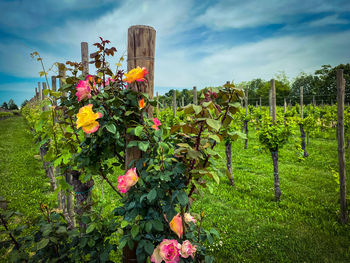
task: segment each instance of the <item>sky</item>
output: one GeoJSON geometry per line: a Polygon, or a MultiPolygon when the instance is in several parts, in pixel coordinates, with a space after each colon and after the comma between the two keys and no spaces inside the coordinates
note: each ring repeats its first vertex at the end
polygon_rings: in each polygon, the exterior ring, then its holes
{"type": "MultiPolygon", "coordinates": [[[[39,77],[40,64],[29,55],[34,51],[39,52],[47,69],[55,62],[80,61],[80,42],[89,42],[89,52],[94,52],[93,43],[97,42],[99,36],[111,41],[118,51],[117,55],[109,62],[113,65],[118,62],[119,57],[126,54],[128,28],[133,25],[146,25],[154,27],[156,31],[155,78],[155,90],[162,94],[172,89],[191,89],[194,85],[199,89],[210,86],[219,86],[228,81],[240,82],[258,78],[269,80],[283,70],[291,81],[301,72],[312,73],[325,64],[336,65],[350,62],[350,0],[343,0],[247,0],[243,1],[231,0],[176,0],[121,0],[0,0],[0,103],[13,99],[20,105],[24,100],[33,97],[38,81],[45,81],[39,77]]],[[[54,71],[49,72],[49,76],[58,74],[54,71]]]]}

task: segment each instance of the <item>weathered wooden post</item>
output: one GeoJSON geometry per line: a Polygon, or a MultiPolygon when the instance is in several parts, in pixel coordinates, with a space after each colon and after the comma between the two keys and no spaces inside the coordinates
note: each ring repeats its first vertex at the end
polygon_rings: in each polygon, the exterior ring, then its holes
{"type": "Polygon", "coordinates": [[[299,126],[300,127],[301,139],[301,147],[304,152],[304,157],[308,157],[309,155],[306,150],[305,139],[305,130],[304,132],[302,121],[303,123],[303,86],[301,86],[300,89],[300,114],[301,122],[299,126]]]}
{"type": "Polygon", "coordinates": [[[40,102],[42,99],[41,89],[41,85],[39,81],[38,83],[38,96],[39,94],[38,98],[40,102]]]}
{"type": "Polygon", "coordinates": [[[81,58],[83,67],[82,74],[83,76],[87,76],[89,73],[89,60],[88,47],[88,43],[86,42],[81,42],[81,58]]]}
{"type": "Polygon", "coordinates": [[[249,86],[246,87],[245,98],[245,114],[244,125],[244,129],[246,136],[244,149],[247,149],[248,145],[248,119],[247,121],[248,115],[248,94],[249,86]]]}
{"type": "MultiPolygon", "coordinates": [[[[272,108],[271,110],[272,104],[272,92],[271,94],[272,90],[273,89],[270,89],[269,94],[269,116],[272,116],[272,108]]],[[[272,81],[271,84],[272,86],[272,81]]]]}
{"type": "Polygon", "coordinates": [[[270,104],[272,107],[272,117],[274,124],[276,121],[276,94],[275,85],[275,81],[273,78],[271,81],[271,88],[270,92],[271,96],[269,97],[271,97],[270,101],[271,99],[271,104],[270,104]]]}
{"type": "MultiPolygon", "coordinates": [[[[277,201],[280,201],[281,191],[279,184],[279,178],[278,159],[278,146],[275,147],[277,148],[270,149],[271,154],[273,162],[274,174],[274,184],[275,196],[277,201]]],[[[272,120],[274,125],[276,125],[276,98],[275,81],[273,78],[270,83],[271,83],[271,92],[272,112],[272,120]]]]}
{"type": "MultiPolygon", "coordinates": [[[[233,170],[232,161],[232,141],[229,139],[225,141],[225,148],[226,160],[227,174],[229,181],[232,186],[234,186],[233,170]]],[[[230,85],[230,81],[226,81],[226,85],[230,85]]]]}
{"type": "MultiPolygon", "coordinates": [[[[127,67],[128,71],[138,66],[147,68],[148,75],[146,75],[147,85],[139,85],[141,88],[140,92],[147,93],[151,99],[152,98],[154,89],[154,64],[155,46],[156,32],[154,28],[149,26],[137,25],[138,26],[133,26],[128,29],[128,63],[127,67]]],[[[141,151],[136,147],[126,148],[125,166],[127,169],[134,160],[136,165],[137,160],[141,158],[141,151]]],[[[134,244],[133,248],[129,249],[128,245],[124,246],[123,251],[123,263],[136,262],[136,251],[137,245],[134,244]]],[[[126,139],[126,146],[134,138],[127,134],[126,139]]],[[[148,107],[148,116],[152,118],[152,108],[148,107]]],[[[132,84],[127,87],[132,89],[137,90],[136,84],[132,84]]],[[[137,120],[135,121],[139,122],[142,120],[137,120]]]]}
{"type": "Polygon", "coordinates": [[[260,95],[259,102],[260,108],[261,110],[262,104],[262,100],[260,95]]]}
{"type": "Polygon", "coordinates": [[[198,104],[197,95],[197,89],[195,85],[193,88],[193,104],[197,105],[198,104]]]}
{"type": "Polygon", "coordinates": [[[343,77],[343,70],[338,68],[337,73],[337,92],[338,90],[337,98],[338,106],[337,112],[338,114],[337,129],[338,151],[339,169],[340,195],[341,222],[346,225],[347,219],[347,215],[346,192],[346,177],[345,160],[344,125],[344,108],[345,86],[345,81],[343,77]]]}
{"type": "Polygon", "coordinates": [[[314,94],[312,98],[313,108],[315,108],[316,104],[315,96],[314,94]]]}
{"type": "Polygon", "coordinates": [[[35,88],[35,99],[37,100],[39,96],[38,94],[38,90],[39,89],[35,88]]]}
{"type": "MultiPolygon", "coordinates": [[[[51,81],[52,91],[56,92],[57,90],[56,76],[52,76],[51,79],[51,81]]],[[[55,98],[53,102],[53,105],[56,106],[57,106],[57,99],[55,98]]]]}
{"type": "Polygon", "coordinates": [[[156,93],[157,102],[156,115],[158,119],[159,113],[159,95],[157,91],[156,93]]]}
{"type": "Polygon", "coordinates": [[[173,95],[173,104],[172,102],[173,112],[174,116],[176,116],[177,107],[176,98],[176,90],[174,90],[173,95]]]}

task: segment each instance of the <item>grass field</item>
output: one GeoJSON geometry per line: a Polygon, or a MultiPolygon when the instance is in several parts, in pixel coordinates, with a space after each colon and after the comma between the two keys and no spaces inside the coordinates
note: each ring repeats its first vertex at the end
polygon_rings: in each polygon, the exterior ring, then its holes
{"type": "MultiPolygon", "coordinates": [[[[214,227],[221,233],[221,238],[209,247],[210,253],[216,256],[216,262],[350,262],[350,227],[339,225],[338,185],[333,175],[337,169],[337,144],[335,139],[310,138],[310,142],[307,148],[310,155],[306,160],[300,162],[292,144],[285,145],[279,154],[280,183],[282,192],[281,202],[275,203],[274,198],[272,163],[270,154],[259,150],[259,144],[255,137],[254,127],[250,128],[248,150],[243,150],[243,140],[233,143],[233,160],[235,187],[229,186],[227,178],[222,178],[221,184],[216,186],[212,194],[205,190],[203,195],[196,195],[197,200],[192,211],[199,213],[204,210],[206,217],[204,224],[207,228],[214,227]]],[[[28,221],[38,213],[38,202],[48,200],[49,180],[44,174],[41,161],[34,158],[37,153],[30,133],[26,130],[26,126],[21,116],[0,121],[0,176],[1,180],[0,195],[11,201],[10,207],[15,208],[25,214],[28,221]]],[[[118,202],[118,198],[110,189],[108,185],[104,183],[105,203],[111,207],[104,212],[109,212],[114,202],[118,202]]],[[[224,145],[219,145],[219,150],[222,157],[220,161],[221,165],[225,165],[224,145]]],[[[94,193],[99,195],[101,189],[97,186],[94,193]]],[[[116,184],[116,178],[110,179],[116,184]]]]}

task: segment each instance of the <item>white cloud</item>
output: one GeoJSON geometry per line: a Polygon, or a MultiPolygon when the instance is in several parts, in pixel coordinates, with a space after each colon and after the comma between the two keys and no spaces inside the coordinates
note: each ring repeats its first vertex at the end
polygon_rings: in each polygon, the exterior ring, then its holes
{"type": "Polygon", "coordinates": [[[320,27],[330,25],[347,24],[349,24],[350,22],[350,21],[349,21],[345,19],[339,18],[338,15],[332,15],[316,20],[315,20],[309,23],[309,26],[314,27],[320,27]]]}
{"type": "Polygon", "coordinates": [[[222,30],[226,28],[249,28],[253,27],[273,24],[284,23],[295,19],[295,15],[310,14],[326,12],[342,12],[350,10],[350,1],[329,1],[315,0],[311,1],[299,0],[290,1],[272,0],[267,1],[255,0],[246,1],[232,0],[226,0],[224,1],[219,1],[217,4],[210,7],[202,15],[197,18],[197,22],[217,30],[222,30]]]}

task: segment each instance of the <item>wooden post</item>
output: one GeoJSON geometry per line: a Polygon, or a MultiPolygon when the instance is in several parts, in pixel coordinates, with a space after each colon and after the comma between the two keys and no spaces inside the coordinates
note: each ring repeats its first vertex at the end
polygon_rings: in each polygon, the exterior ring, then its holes
{"type": "Polygon", "coordinates": [[[81,42],[81,58],[83,67],[82,71],[82,75],[85,76],[87,76],[89,73],[89,64],[88,43],[86,42],[81,42]]]}
{"type": "Polygon", "coordinates": [[[174,116],[176,116],[176,109],[177,111],[176,107],[177,109],[176,96],[176,90],[174,90],[173,95],[173,104],[172,102],[173,112],[174,116]]]}
{"type": "MultiPolygon", "coordinates": [[[[272,116],[272,86],[269,92],[269,116],[272,116]]],[[[272,84],[272,79],[271,81],[271,86],[272,84]]]]}
{"type": "Polygon", "coordinates": [[[181,104],[183,108],[185,106],[184,97],[183,95],[182,97],[182,101],[181,104]]]}
{"type": "Polygon", "coordinates": [[[313,107],[314,109],[316,105],[315,96],[314,94],[312,99],[313,101],[313,107]]]}
{"type": "Polygon", "coordinates": [[[286,99],[285,97],[284,99],[284,113],[286,113],[287,104],[286,99]]]}
{"type": "Polygon", "coordinates": [[[40,102],[42,99],[41,89],[41,85],[39,81],[38,83],[38,96],[39,94],[38,98],[40,102]]]}
{"type": "Polygon", "coordinates": [[[156,115],[158,119],[159,113],[159,96],[158,92],[156,92],[157,104],[156,111],[156,115]]]}
{"type": "MultiPolygon", "coordinates": [[[[301,122],[300,125],[301,141],[301,147],[304,152],[304,157],[308,157],[309,155],[306,150],[305,139],[305,132],[303,128],[303,124],[301,122]]],[[[301,86],[300,89],[300,116],[302,122],[303,119],[303,86],[301,86]]]]}
{"type": "Polygon", "coordinates": [[[261,110],[262,102],[261,95],[259,99],[260,108],[261,110]]]}
{"type": "Polygon", "coordinates": [[[347,215],[346,192],[346,180],[345,157],[344,133],[344,108],[345,86],[345,81],[343,77],[343,70],[338,68],[337,73],[337,88],[338,92],[337,96],[338,112],[337,131],[338,149],[339,171],[340,193],[340,199],[341,221],[345,225],[347,221],[347,215]]]}
{"type": "Polygon", "coordinates": [[[300,89],[300,115],[302,121],[303,119],[303,86],[301,86],[300,89]]]}
{"type": "MultiPolygon", "coordinates": [[[[275,195],[276,201],[280,201],[281,191],[279,184],[279,178],[278,159],[278,144],[275,148],[271,148],[270,150],[272,158],[274,171],[274,185],[275,195]]],[[[276,124],[276,99],[275,80],[271,78],[270,84],[271,82],[271,94],[272,114],[272,119],[275,126],[276,124]]]]}
{"type": "Polygon", "coordinates": [[[197,89],[195,85],[193,88],[193,104],[197,105],[198,104],[197,95],[197,89]]]}
{"type": "MultiPolygon", "coordinates": [[[[52,91],[56,92],[57,88],[56,81],[56,76],[52,76],[51,78],[52,86],[52,91]]],[[[53,104],[55,106],[57,106],[57,99],[54,99],[53,104]]]]}
{"type": "Polygon", "coordinates": [[[273,79],[271,79],[271,96],[272,112],[272,119],[275,124],[276,121],[276,95],[275,84],[275,80],[273,79]]]}
{"type": "Polygon", "coordinates": [[[248,122],[247,118],[248,112],[248,92],[249,86],[246,87],[245,98],[245,111],[246,111],[245,115],[246,117],[244,121],[244,129],[246,136],[244,149],[247,149],[248,145],[248,122]]]}
{"type": "MultiPolygon", "coordinates": [[[[142,82],[140,85],[132,84],[127,87],[140,92],[147,93],[152,99],[154,90],[154,63],[155,45],[156,33],[155,29],[149,26],[137,25],[138,26],[133,26],[128,29],[128,56],[127,60],[128,64],[127,67],[128,71],[138,66],[147,68],[148,73],[145,77],[148,82],[142,82]]],[[[136,147],[126,148],[125,161],[125,168],[127,169],[131,163],[134,167],[142,155],[141,151],[136,147]]],[[[126,245],[123,249],[123,263],[136,262],[136,245],[131,249],[126,245]]],[[[126,138],[126,145],[135,138],[127,133],[126,138]]],[[[148,106],[148,116],[152,117],[152,108],[148,106]]],[[[136,122],[140,122],[142,120],[135,120],[136,122]]]]}
{"type": "MultiPolygon", "coordinates": [[[[45,100],[47,97],[48,96],[44,94],[47,92],[45,92],[47,88],[46,82],[42,82],[42,100],[45,100]]],[[[49,110],[48,109],[48,106],[43,106],[42,110],[45,111],[49,110]]]]}
{"type": "Polygon", "coordinates": [[[258,101],[256,101],[256,108],[258,108],[258,101]]]}

